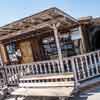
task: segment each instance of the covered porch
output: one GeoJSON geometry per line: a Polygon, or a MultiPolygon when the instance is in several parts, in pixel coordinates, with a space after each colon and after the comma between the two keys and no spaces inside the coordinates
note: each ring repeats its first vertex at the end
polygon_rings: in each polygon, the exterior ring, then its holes
{"type": "Polygon", "coordinates": [[[37,14],[30,16],[21,20],[17,21],[5,26],[0,29],[0,32],[2,32],[0,40],[1,42],[0,46],[1,48],[1,53],[2,59],[4,64],[22,64],[48,60],[59,59],[61,66],[62,64],[62,58],[71,56],[83,53],[85,48],[85,45],[83,40],[82,39],[82,31],[80,26],[79,25],[78,21],[69,15],[56,8],[52,8],[47,10],[46,10],[37,14]]]}
{"type": "MultiPolygon", "coordinates": [[[[66,58],[73,56],[81,54],[85,51],[85,47],[84,40],[83,40],[81,27],[76,19],[75,19],[69,15],[60,10],[56,8],[53,8],[46,10],[37,14],[30,16],[18,21],[12,23],[5,26],[0,29],[1,34],[0,41],[1,41],[0,46],[1,50],[1,55],[7,76],[8,81],[7,83],[11,85],[16,84],[14,83],[19,83],[19,78],[23,76],[30,75],[40,75],[38,76],[45,75],[43,76],[50,75],[59,75],[61,74],[65,76],[70,74],[73,75],[73,70],[75,71],[72,66],[74,65],[71,58],[66,58]]],[[[70,81],[74,81],[73,79],[70,81]]]]}

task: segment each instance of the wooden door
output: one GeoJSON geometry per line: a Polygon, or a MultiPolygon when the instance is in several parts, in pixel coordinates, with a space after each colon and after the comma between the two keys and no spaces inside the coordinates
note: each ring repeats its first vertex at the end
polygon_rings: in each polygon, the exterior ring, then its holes
{"type": "Polygon", "coordinates": [[[33,57],[31,45],[30,41],[23,41],[19,43],[19,47],[21,50],[22,55],[21,62],[22,63],[28,63],[33,62],[33,57]]]}

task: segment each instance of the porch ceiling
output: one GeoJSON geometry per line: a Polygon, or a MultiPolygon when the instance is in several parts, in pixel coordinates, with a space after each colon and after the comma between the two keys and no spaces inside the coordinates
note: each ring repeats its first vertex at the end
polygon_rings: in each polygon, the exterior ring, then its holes
{"type": "Polygon", "coordinates": [[[69,15],[65,13],[57,8],[51,8],[49,9],[48,9],[39,13],[33,15],[22,19],[9,24],[4,26],[0,28],[0,40],[2,40],[12,38],[16,36],[22,35],[26,33],[38,31],[40,30],[40,32],[42,32],[41,29],[46,29],[48,30],[50,24],[56,23],[59,22],[61,23],[61,27],[67,27],[65,28],[72,27],[74,25],[78,24],[78,21],[69,15]]]}

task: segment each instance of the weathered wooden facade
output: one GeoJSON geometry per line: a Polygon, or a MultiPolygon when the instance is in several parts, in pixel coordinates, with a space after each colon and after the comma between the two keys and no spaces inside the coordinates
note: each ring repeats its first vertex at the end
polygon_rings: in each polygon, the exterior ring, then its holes
{"type": "Polygon", "coordinates": [[[84,38],[83,42],[84,41],[86,52],[88,52],[100,49],[99,41],[100,35],[99,37],[100,27],[100,18],[98,17],[99,18],[94,18],[91,16],[87,16],[89,17],[81,17],[79,20],[79,22],[82,28],[83,33],[82,36],[84,38]]]}
{"type": "MultiPolygon", "coordinates": [[[[55,59],[59,59],[61,67],[62,66],[63,66],[62,59],[64,57],[71,56],[76,54],[80,54],[82,51],[82,44],[80,38],[79,31],[78,26],[79,28],[79,24],[78,21],[69,15],[60,10],[56,8],[51,8],[36,14],[22,19],[4,26],[0,28],[0,48],[1,62],[1,66],[4,65],[5,65],[25,64],[40,61],[50,60],[55,59]],[[74,36],[77,35],[77,37],[75,37],[77,40],[74,39],[74,36]],[[76,49],[73,48],[75,48],[74,44],[76,45],[76,49]],[[80,49],[81,47],[81,51],[80,49]]],[[[3,77],[2,79],[5,79],[5,83],[6,81],[6,76],[5,78],[3,77]]],[[[0,70],[1,72],[2,75],[2,70],[0,70]]],[[[62,67],[62,72],[63,70],[63,68],[62,67]]],[[[7,71],[8,73],[10,72],[8,71],[7,71]]]]}
{"type": "Polygon", "coordinates": [[[0,28],[0,36],[1,36],[0,40],[1,56],[4,64],[15,64],[30,63],[30,62],[46,60],[53,59],[57,58],[57,50],[56,41],[55,37],[54,32],[57,31],[58,36],[60,39],[59,41],[61,42],[62,50],[61,49],[63,56],[70,56],[74,55],[78,53],[79,55],[82,51],[82,45],[80,37],[79,28],[78,30],[79,25],[78,21],[72,17],[66,14],[60,10],[56,8],[52,8],[50,9],[49,9],[34,15],[28,17],[12,23],[7,25],[0,28]],[[74,38],[76,34],[76,42],[74,38]],[[81,47],[81,51],[80,49],[81,47]]]}
{"type": "Polygon", "coordinates": [[[79,54],[88,52],[96,49],[97,47],[98,49],[98,45],[99,44],[95,45],[98,40],[96,37],[100,36],[96,34],[100,33],[99,32],[100,28],[99,18],[94,19],[91,17],[87,17],[81,18],[78,20],[77,20],[66,14],[60,10],[56,8],[53,8],[46,10],[37,14],[30,16],[15,22],[9,24],[0,28],[0,52],[2,59],[3,64],[12,64],[16,63],[17,64],[34,62],[35,61],[39,61],[53,59],[57,58],[57,48],[54,35],[54,31],[53,24],[59,24],[57,28],[58,34],[60,39],[58,40],[62,43],[60,45],[62,49],[62,55],[65,57],[71,56],[79,54]],[[95,40],[94,38],[95,36],[95,40]]]}

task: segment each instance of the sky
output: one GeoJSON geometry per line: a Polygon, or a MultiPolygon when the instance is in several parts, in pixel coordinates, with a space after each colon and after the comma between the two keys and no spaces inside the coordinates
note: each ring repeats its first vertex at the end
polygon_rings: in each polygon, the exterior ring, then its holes
{"type": "Polygon", "coordinates": [[[2,26],[14,21],[15,21],[28,16],[34,14],[43,10],[48,9],[46,8],[56,7],[64,11],[72,16],[77,19],[78,18],[84,16],[88,16],[99,17],[100,15],[100,0],[0,0],[0,26],[2,26]]]}

